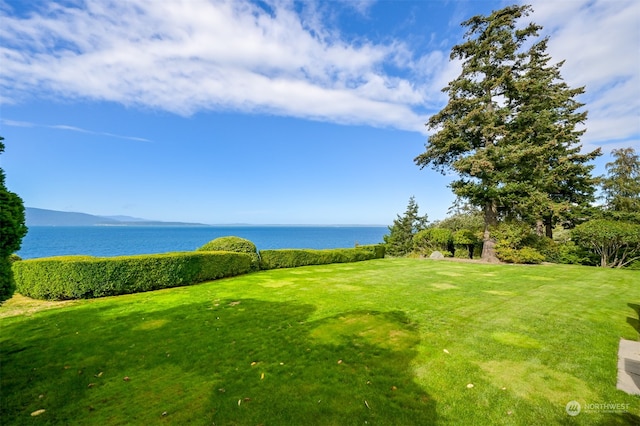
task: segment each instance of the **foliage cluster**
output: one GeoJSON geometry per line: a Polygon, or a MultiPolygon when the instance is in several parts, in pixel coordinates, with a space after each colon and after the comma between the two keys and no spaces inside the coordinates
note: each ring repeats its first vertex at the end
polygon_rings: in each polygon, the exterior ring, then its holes
{"type": "Polygon", "coordinates": [[[543,262],[545,258],[542,254],[532,247],[524,247],[519,249],[515,249],[507,247],[501,247],[500,249],[496,248],[496,254],[501,261],[508,263],[531,264],[538,264],[543,262]]]}
{"type": "MultiPolygon", "coordinates": [[[[8,190],[5,185],[5,176],[4,171],[0,167],[0,303],[10,298],[15,290],[15,284],[12,274],[11,262],[9,258],[12,254],[20,249],[22,238],[27,234],[27,228],[25,224],[25,211],[22,199],[16,194],[8,190]]],[[[4,138],[0,137],[0,155],[4,150],[4,138]]]]}
{"type": "Polygon", "coordinates": [[[473,232],[472,230],[463,228],[453,232],[454,256],[461,258],[473,258],[478,248],[480,248],[481,240],[477,232],[473,232]]]}
{"type": "Polygon", "coordinates": [[[447,257],[451,257],[454,250],[453,245],[453,234],[450,229],[431,227],[420,231],[415,235],[413,240],[414,244],[414,251],[423,256],[427,256],[434,251],[440,251],[447,257]]]}
{"type": "Polygon", "coordinates": [[[537,236],[527,224],[520,222],[505,222],[496,227],[492,232],[496,240],[496,255],[502,261],[509,263],[530,263],[535,264],[540,263],[545,260],[545,256],[536,248],[543,244],[546,238],[537,236]]]}
{"type": "Polygon", "coordinates": [[[252,260],[251,270],[258,270],[260,267],[260,260],[256,245],[252,242],[243,238],[235,236],[226,236],[217,238],[209,242],[197,249],[197,251],[225,251],[243,253],[249,254],[251,256],[252,260]]]}
{"type": "Polygon", "coordinates": [[[572,230],[572,235],[577,245],[593,252],[597,254],[599,258],[599,263],[601,267],[623,267],[631,264],[636,260],[640,259],[640,225],[634,223],[615,221],[603,219],[595,219],[582,224],[572,230]]]}
{"type": "Polygon", "coordinates": [[[38,299],[59,300],[100,297],[148,291],[177,286],[183,286],[245,273],[250,270],[252,260],[250,255],[244,253],[222,252],[181,252],[175,253],[100,258],[88,256],[72,256],[32,259],[15,262],[13,268],[18,292],[22,295],[38,299]]]}
{"type": "Polygon", "coordinates": [[[386,252],[392,256],[403,256],[411,253],[414,249],[414,244],[413,239],[416,234],[427,227],[428,220],[427,216],[419,216],[419,207],[412,195],[409,201],[406,211],[402,216],[398,214],[393,224],[389,228],[390,234],[383,236],[386,247],[386,252]]]}
{"type": "Polygon", "coordinates": [[[310,249],[292,249],[264,250],[260,251],[260,268],[264,270],[282,268],[290,268],[311,265],[354,262],[383,258],[385,253],[385,247],[382,245],[366,245],[353,248],[333,249],[316,250],[310,249]]]}
{"type": "Polygon", "coordinates": [[[427,216],[418,216],[418,206],[413,196],[411,197],[406,212],[395,220],[393,226],[389,226],[390,234],[384,236],[385,245],[388,253],[393,256],[428,256],[435,251],[439,251],[447,257],[454,256],[462,258],[472,258],[475,252],[481,248],[480,231],[482,227],[482,218],[480,212],[473,209],[457,213],[443,220],[427,225],[427,216]]]}
{"type": "Polygon", "coordinates": [[[628,220],[635,219],[635,221],[640,222],[640,156],[636,153],[634,149],[630,148],[619,149],[613,150],[614,161],[610,162],[606,164],[608,175],[602,179],[601,184],[603,191],[606,204],[606,211],[612,213],[625,213],[628,220]]]}

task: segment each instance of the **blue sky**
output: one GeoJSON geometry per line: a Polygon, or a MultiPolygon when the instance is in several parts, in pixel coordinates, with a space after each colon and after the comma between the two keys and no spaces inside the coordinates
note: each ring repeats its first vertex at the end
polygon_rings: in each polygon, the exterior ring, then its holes
{"type": "MultiPolygon", "coordinates": [[[[459,73],[459,63],[448,61],[451,47],[462,40],[461,21],[512,4],[504,1],[319,1],[97,0],[29,1],[0,0],[0,132],[7,146],[0,163],[7,175],[7,186],[22,197],[26,206],[104,215],[126,215],[151,219],[208,223],[297,224],[390,224],[412,196],[431,220],[444,218],[454,198],[448,187],[451,178],[414,165],[413,158],[422,152],[427,138],[424,123],[447,102],[440,90],[459,73]]],[[[601,147],[605,155],[596,161],[596,173],[602,174],[611,149],[631,146],[640,152],[640,2],[633,0],[530,1],[535,11],[527,20],[543,25],[554,61],[566,60],[562,75],[571,86],[587,86],[584,101],[589,114],[583,150],[601,147]]]]}

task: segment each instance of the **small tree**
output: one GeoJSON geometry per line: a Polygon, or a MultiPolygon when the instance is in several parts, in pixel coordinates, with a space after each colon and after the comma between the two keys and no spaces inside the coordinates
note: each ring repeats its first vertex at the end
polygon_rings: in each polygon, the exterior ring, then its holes
{"type": "Polygon", "coordinates": [[[606,164],[608,175],[602,179],[601,184],[603,190],[606,203],[606,214],[616,219],[631,220],[636,222],[640,222],[640,156],[636,154],[633,148],[612,150],[614,161],[606,164]]]}
{"type": "Polygon", "coordinates": [[[600,258],[600,267],[613,267],[620,268],[627,265],[640,258],[640,225],[624,222],[600,219],[595,219],[578,226],[572,230],[572,236],[576,244],[584,248],[597,254],[600,258]]]}
{"type": "MultiPolygon", "coordinates": [[[[27,228],[25,224],[25,209],[21,198],[13,192],[8,191],[5,185],[5,176],[4,171],[0,167],[0,302],[8,299],[13,295],[14,289],[13,277],[12,277],[10,256],[20,249],[22,238],[27,234],[27,228]]],[[[4,152],[4,138],[0,137],[0,153],[4,152]]]]}
{"type": "Polygon", "coordinates": [[[426,227],[428,222],[427,215],[419,216],[419,208],[413,196],[411,196],[406,210],[403,216],[398,215],[394,221],[393,225],[388,227],[390,233],[383,237],[386,247],[386,252],[392,256],[403,256],[409,253],[413,250],[413,238],[415,234],[426,227]]]}

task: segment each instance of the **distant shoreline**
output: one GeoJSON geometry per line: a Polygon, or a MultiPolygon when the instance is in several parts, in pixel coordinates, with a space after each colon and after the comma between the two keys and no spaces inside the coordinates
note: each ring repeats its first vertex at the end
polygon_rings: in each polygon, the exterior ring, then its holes
{"type": "Polygon", "coordinates": [[[69,212],[50,210],[30,207],[26,207],[26,225],[29,227],[88,227],[94,226],[127,227],[145,226],[174,227],[386,227],[389,225],[377,224],[267,224],[233,223],[211,224],[173,221],[166,221],[150,220],[125,216],[100,216],[77,212],[69,212]]]}

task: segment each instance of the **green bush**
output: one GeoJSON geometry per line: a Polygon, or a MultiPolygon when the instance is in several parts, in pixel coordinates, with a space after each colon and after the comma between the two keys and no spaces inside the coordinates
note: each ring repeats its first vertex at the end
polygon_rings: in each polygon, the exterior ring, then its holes
{"type": "Polygon", "coordinates": [[[619,268],[630,264],[636,260],[640,260],[640,225],[634,223],[597,219],[583,223],[572,230],[571,234],[573,239],[577,245],[591,252],[599,257],[599,264],[603,267],[615,267],[619,268]]]}
{"type": "Polygon", "coordinates": [[[369,245],[357,245],[355,249],[366,250],[372,253],[374,259],[379,259],[384,258],[386,253],[386,249],[385,244],[373,244],[369,245]]]}
{"type": "Polygon", "coordinates": [[[573,264],[588,265],[592,266],[597,265],[599,259],[593,254],[583,248],[576,245],[574,241],[570,240],[562,243],[556,244],[557,250],[557,257],[555,261],[562,264],[573,264]]]}
{"type": "Polygon", "coordinates": [[[464,245],[456,245],[454,250],[453,257],[460,259],[468,259],[472,258],[472,255],[470,255],[468,246],[464,245]]]}
{"type": "Polygon", "coordinates": [[[450,229],[442,228],[429,228],[418,232],[414,237],[414,250],[423,255],[428,255],[432,252],[437,250],[443,253],[446,251],[450,252],[453,251],[453,234],[450,229]]]}
{"type": "Polygon", "coordinates": [[[248,254],[227,252],[187,252],[161,254],[99,258],[88,256],[66,256],[25,260],[13,263],[13,269],[16,285],[16,291],[25,296],[39,299],[58,300],[100,297],[148,291],[171,287],[189,285],[219,278],[241,274],[250,271],[252,258],[248,254]]]}
{"type": "Polygon", "coordinates": [[[473,258],[474,251],[475,247],[482,241],[473,230],[465,229],[459,229],[453,233],[452,237],[454,248],[454,256],[457,258],[473,258]]]}
{"type": "Polygon", "coordinates": [[[531,244],[536,236],[529,225],[521,222],[503,222],[493,229],[492,228],[491,235],[496,241],[496,249],[501,248],[507,248],[518,249],[531,244]]]}
{"type": "Polygon", "coordinates": [[[323,250],[301,249],[265,250],[260,251],[260,268],[265,269],[288,268],[311,265],[354,262],[374,259],[384,257],[384,247],[379,245],[369,245],[348,249],[329,249],[323,250]]]}
{"type": "Polygon", "coordinates": [[[217,238],[209,242],[196,250],[201,251],[226,251],[248,253],[257,253],[257,249],[254,243],[246,239],[234,236],[226,236],[217,238]]]}
{"type": "Polygon", "coordinates": [[[235,236],[226,236],[217,238],[209,242],[196,250],[199,251],[225,251],[251,254],[252,259],[251,270],[259,270],[260,260],[256,245],[252,242],[246,239],[235,236]]]}
{"type": "Polygon", "coordinates": [[[543,255],[535,249],[530,247],[524,247],[520,249],[516,249],[508,247],[501,247],[496,249],[496,255],[501,261],[509,263],[534,264],[539,264],[545,260],[545,256],[543,255]]]}
{"type": "Polygon", "coordinates": [[[552,239],[545,236],[540,236],[534,235],[531,239],[530,247],[535,249],[544,256],[544,261],[556,263],[561,263],[560,256],[561,258],[560,246],[557,242],[552,239]]]}
{"type": "Polygon", "coordinates": [[[496,256],[502,261],[509,263],[516,263],[537,264],[546,260],[556,262],[559,255],[557,247],[554,241],[544,236],[539,236],[534,233],[530,226],[525,223],[519,222],[503,222],[492,231],[492,234],[496,240],[496,256]]]}
{"type": "Polygon", "coordinates": [[[544,255],[534,248],[530,247],[524,247],[519,250],[520,263],[529,264],[537,264],[542,263],[545,259],[544,255]]]}

